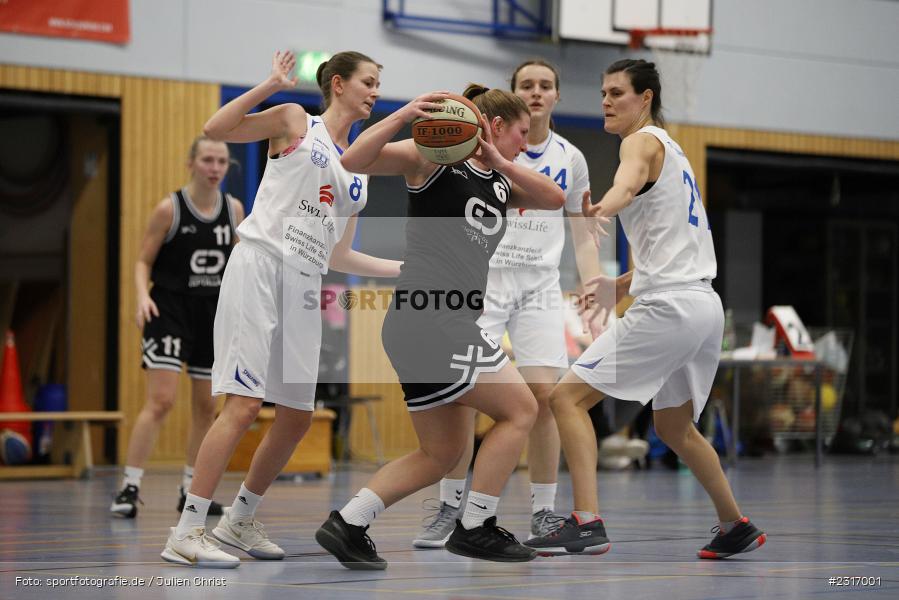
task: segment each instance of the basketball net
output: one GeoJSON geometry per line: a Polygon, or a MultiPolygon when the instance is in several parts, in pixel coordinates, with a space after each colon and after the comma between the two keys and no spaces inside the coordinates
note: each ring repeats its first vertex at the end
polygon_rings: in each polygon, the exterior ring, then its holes
{"type": "Polygon", "coordinates": [[[711,31],[687,30],[660,30],[644,31],[636,30],[631,32],[631,48],[649,48],[661,77],[663,107],[670,119],[676,122],[694,122],[698,115],[698,87],[703,67],[707,61],[710,44],[711,31]]]}

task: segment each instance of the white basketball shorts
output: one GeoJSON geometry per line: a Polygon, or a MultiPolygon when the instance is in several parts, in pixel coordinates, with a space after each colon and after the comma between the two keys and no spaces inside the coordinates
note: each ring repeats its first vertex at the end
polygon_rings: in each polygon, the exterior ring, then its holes
{"type": "Polygon", "coordinates": [[[244,242],[236,244],[224,273],[214,325],[214,345],[215,359],[212,372],[212,394],[226,393],[254,397],[299,410],[313,411],[321,343],[320,274],[283,267],[280,261],[244,242]]]}
{"type": "Polygon", "coordinates": [[[560,289],[558,269],[520,268],[491,268],[489,271],[483,313],[477,322],[497,343],[501,342],[504,332],[508,330],[517,367],[542,366],[564,369],[569,365],[565,340],[564,298],[560,289]]]}
{"type": "Polygon", "coordinates": [[[605,394],[618,399],[638,401],[645,405],[652,399],[654,410],[677,407],[692,399],[694,420],[698,420],[708,398],[718,366],[723,332],[724,316],[720,298],[708,284],[697,283],[681,288],[642,294],[618,321],[591,344],[572,367],[572,371],[582,380],[605,394]]]}

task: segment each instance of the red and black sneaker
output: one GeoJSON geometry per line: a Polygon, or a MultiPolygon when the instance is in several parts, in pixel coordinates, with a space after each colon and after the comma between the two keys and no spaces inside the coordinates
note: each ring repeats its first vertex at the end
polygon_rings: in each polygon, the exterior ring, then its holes
{"type": "Polygon", "coordinates": [[[698,552],[698,557],[702,559],[723,559],[735,554],[748,552],[757,549],[766,542],[766,534],[754,526],[747,517],[743,517],[737,525],[728,533],[723,533],[718,525],[714,526],[711,531],[717,533],[712,541],[698,552]]]}
{"type": "Polygon", "coordinates": [[[581,521],[576,513],[572,513],[559,528],[544,536],[533,538],[525,542],[526,546],[535,549],[540,556],[577,555],[598,555],[606,553],[611,546],[605,530],[603,520],[599,517],[589,521],[581,521]]]}

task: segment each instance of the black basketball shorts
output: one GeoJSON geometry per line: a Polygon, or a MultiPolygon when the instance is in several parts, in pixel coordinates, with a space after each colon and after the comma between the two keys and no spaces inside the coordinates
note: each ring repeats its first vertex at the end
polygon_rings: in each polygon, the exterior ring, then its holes
{"type": "Polygon", "coordinates": [[[408,410],[413,411],[424,410],[452,402],[473,388],[480,373],[499,371],[509,360],[499,345],[475,323],[477,315],[468,312],[399,310],[393,307],[387,313],[382,330],[382,341],[386,352],[400,380],[408,410]]]}
{"type": "Polygon", "coordinates": [[[180,372],[184,364],[190,377],[201,379],[210,379],[213,362],[213,327],[218,295],[206,295],[202,296],[181,294],[154,285],[149,294],[159,310],[159,317],[154,316],[144,326],[142,344],[142,364],[144,369],[160,369],[180,372]]]}

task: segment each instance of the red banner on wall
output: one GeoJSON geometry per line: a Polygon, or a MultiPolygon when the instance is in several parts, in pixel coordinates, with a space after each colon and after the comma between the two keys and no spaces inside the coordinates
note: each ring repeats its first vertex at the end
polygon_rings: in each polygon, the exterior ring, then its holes
{"type": "Polygon", "coordinates": [[[129,0],[0,0],[0,31],[24,34],[85,39],[124,44],[130,40],[129,11],[129,0]]]}

